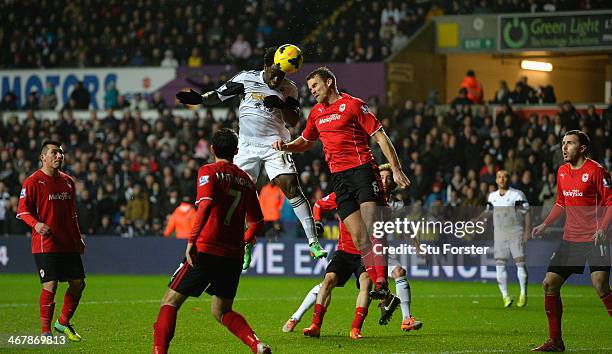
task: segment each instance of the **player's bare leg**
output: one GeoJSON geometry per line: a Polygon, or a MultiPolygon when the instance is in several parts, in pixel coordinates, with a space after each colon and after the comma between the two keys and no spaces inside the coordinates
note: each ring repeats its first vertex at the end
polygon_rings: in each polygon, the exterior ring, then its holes
{"type": "Polygon", "coordinates": [[[522,307],[526,306],[527,302],[527,293],[528,273],[527,268],[524,257],[516,257],[514,259],[517,270],[517,278],[519,282],[520,289],[520,293],[519,298],[517,304],[518,307],[522,307]]]}
{"type": "Polygon", "coordinates": [[[501,293],[504,307],[509,307],[512,305],[513,301],[509,294],[508,290],[507,283],[508,276],[506,267],[507,263],[507,259],[503,258],[496,258],[496,277],[498,284],[499,289],[501,293]]]}
{"type": "Polygon", "coordinates": [[[608,313],[612,318],[612,292],[610,288],[609,283],[610,273],[603,271],[596,271],[591,273],[591,278],[593,286],[604,305],[608,313]]]}
{"type": "Polygon", "coordinates": [[[327,252],[321,246],[318,240],[313,216],[311,207],[301,188],[296,174],[282,174],[274,178],[274,182],[280,187],[284,194],[288,199],[302,225],[308,239],[312,258],[327,258],[327,252]]]}
{"type": "Polygon", "coordinates": [[[171,289],[168,289],[165,294],[161,302],[160,310],[156,321],[154,324],[154,354],[162,354],[167,353],[170,342],[174,335],[177,313],[181,306],[188,297],[171,289]]]}
{"type": "Polygon", "coordinates": [[[232,310],[233,300],[213,295],[211,303],[211,313],[216,320],[223,325],[253,351],[253,353],[271,353],[271,348],[266,344],[261,342],[242,315],[232,310]]]}
{"type": "Polygon", "coordinates": [[[85,283],[84,279],[69,279],[68,282],[69,286],[65,293],[63,306],[61,312],[61,314],[54,326],[56,330],[64,334],[69,340],[77,342],[82,340],[82,338],[76,331],[70,322],[70,320],[76,311],[85,287],[85,283]]]}
{"type": "Polygon", "coordinates": [[[49,282],[42,283],[42,287],[39,302],[39,306],[41,326],[41,333],[44,335],[51,335],[51,324],[53,317],[55,305],[54,299],[58,284],[58,281],[47,281],[49,282]]]}
{"type": "Polygon", "coordinates": [[[532,349],[532,351],[555,352],[560,352],[565,350],[564,344],[562,339],[561,326],[562,313],[563,309],[560,294],[560,290],[565,280],[562,276],[552,272],[547,272],[543,284],[545,299],[545,308],[549,324],[549,339],[539,347],[532,349]]]}
{"type": "Polygon", "coordinates": [[[311,325],[302,331],[305,336],[314,337],[320,337],[320,331],[325,313],[331,301],[331,293],[337,284],[338,278],[336,273],[327,273],[322,283],[318,294],[313,313],[313,317],[311,325]]]}
{"type": "Polygon", "coordinates": [[[360,339],[363,337],[361,333],[362,326],[364,321],[367,316],[370,303],[369,291],[371,287],[372,283],[367,273],[361,273],[359,279],[359,284],[360,286],[358,296],[356,301],[356,305],[355,316],[351,326],[350,337],[353,339],[360,339]]]}

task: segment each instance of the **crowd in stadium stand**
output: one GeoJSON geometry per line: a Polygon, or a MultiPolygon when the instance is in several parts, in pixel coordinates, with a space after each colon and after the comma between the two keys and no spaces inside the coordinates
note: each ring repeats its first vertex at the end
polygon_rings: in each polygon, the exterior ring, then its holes
{"type": "Polygon", "coordinates": [[[379,61],[405,45],[410,37],[426,22],[435,16],[459,14],[584,10],[608,7],[606,0],[477,0],[473,1],[443,0],[384,1],[380,0],[347,2],[339,0],[317,2],[305,0],[284,1],[276,0],[248,1],[210,1],[199,3],[165,0],[118,1],[94,0],[71,0],[66,3],[54,1],[0,1],[0,67],[8,68],[104,67],[109,66],[183,66],[198,67],[204,64],[234,64],[239,68],[260,66],[264,47],[291,42],[304,45],[309,61],[342,62],[379,61]]]}
{"type": "MultiPolygon", "coordinates": [[[[37,120],[37,112],[28,111],[26,120],[21,122],[14,116],[8,116],[4,124],[0,118],[0,233],[21,234],[29,231],[25,224],[15,219],[19,193],[23,180],[37,168],[40,145],[45,138],[62,141],[67,151],[65,169],[77,178],[79,219],[84,233],[130,236],[161,234],[167,218],[186,196],[192,200],[195,193],[195,178],[199,165],[210,160],[209,142],[212,133],[221,127],[238,128],[236,111],[231,108],[225,120],[216,121],[209,110],[202,117],[194,110],[192,119],[176,117],[164,109],[157,120],[146,121],[132,103],[127,103],[123,109],[109,109],[100,117],[92,110],[89,119],[76,120],[70,110],[59,111],[57,120],[37,120]]],[[[559,113],[551,116],[533,114],[525,120],[517,115],[509,103],[494,115],[486,105],[457,104],[445,110],[408,99],[402,107],[394,109],[378,109],[378,116],[395,145],[405,170],[412,182],[411,187],[395,196],[408,204],[429,207],[433,205],[468,206],[482,206],[488,192],[495,188],[495,172],[502,167],[511,173],[511,185],[523,190],[532,205],[552,206],[556,195],[555,172],[561,161],[560,139],[565,130],[582,129],[592,138],[591,156],[608,168],[612,168],[611,130],[612,107],[598,114],[592,106],[581,114],[568,102],[561,103],[559,113]]],[[[293,154],[305,193],[313,202],[331,191],[330,177],[319,146],[304,154],[293,154]]],[[[277,205],[264,208],[273,231],[297,229],[292,209],[274,200],[274,187],[264,191],[266,205],[277,205]]],[[[306,123],[302,120],[301,124],[291,130],[293,135],[299,134],[306,123]]],[[[374,155],[380,163],[383,159],[381,151],[374,146],[374,155]]]]}
{"type": "MultiPolygon", "coordinates": [[[[322,20],[333,17],[314,37],[315,47],[306,46],[310,61],[379,61],[402,46],[431,17],[446,14],[586,10],[604,7],[604,1],[509,0],[451,1],[323,1],[212,1],[200,4],[158,0],[117,1],[83,0],[64,3],[49,1],[4,1],[0,5],[3,20],[0,29],[0,66],[7,68],[132,66],[155,65],[175,67],[222,63],[260,67],[263,47],[299,38],[307,38],[322,20]]],[[[211,159],[208,144],[213,132],[222,127],[239,128],[235,108],[231,108],[225,120],[215,121],[210,111],[188,120],[172,115],[159,92],[151,97],[126,97],[112,84],[105,88],[104,103],[105,114],[98,117],[94,111],[87,120],[75,120],[71,110],[89,109],[90,93],[78,84],[65,107],[59,107],[55,88],[48,82],[42,92],[29,92],[25,105],[19,108],[14,93],[6,93],[0,103],[0,111],[27,111],[25,122],[11,116],[0,119],[0,234],[23,234],[30,230],[15,217],[22,181],[38,167],[39,146],[45,138],[63,141],[67,150],[66,171],[77,178],[79,219],[84,233],[128,236],[161,235],[167,218],[184,198],[194,198],[197,167],[211,159]],[[57,120],[39,120],[37,109],[60,109],[57,120]],[[161,114],[155,121],[144,121],[141,111],[156,108],[161,114]]],[[[560,140],[564,131],[577,128],[586,131],[592,139],[592,157],[612,170],[612,107],[599,114],[591,107],[585,112],[577,112],[570,102],[561,103],[558,114],[546,116],[531,115],[526,121],[513,111],[513,103],[556,103],[553,87],[531,88],[524,78],[512,90],[502,81],[491,102],[504,105],[496,115],[478,98],[476,74],[468,73],[458,95],[448,110],[409,100],[400,108],[378,108],[378,116],[393,141],[413,186],[395,196],[409,204],[428,208],[434,205],[481,206],[494,184],[495,172],[502,167],[511,173],[511,185],[524,191],[531,204],[550,207],[556,198],[555,171],[561,161],[560,140]]],[[[330,177],[319,146],[304,154],[294,154],[304,192],[313,202],[331,191],[330,177]]],[[[263,210],[272,233],[297,229],[292,209],[279,200],[278,187],[266,185],[261,189],[263,210]]],[[[218,78],[203,78],[200,89],[206,92],[228,79],[227,73],[218,78]]],[[[313,99],[302,87],[302,100],[307,106],[313,99]]],[[[304,121],[291,132],[295,136],[304,128],[304,121]]],[[[375,157],[382,163],[382,153],[374,146],[375,157]]]]}

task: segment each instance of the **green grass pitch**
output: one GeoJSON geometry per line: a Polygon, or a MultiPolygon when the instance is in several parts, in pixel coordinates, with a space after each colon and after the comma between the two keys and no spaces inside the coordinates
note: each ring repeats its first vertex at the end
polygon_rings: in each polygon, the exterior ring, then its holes
{"type": "MultiPolygon", "coordinates": [[[[352,341],[348,335],[353,317],[356,292],[353,281],[333,292],[331,305],[326,315],[320,339],[303,337],[300,330],[311,322],[310,310],[293,333],[282,333],[280,328],[297,307],[306,293],[320,279],[304,278],[242,277],[234,308],[245,316],[260,338],[271,345],[275,353],[389,353],[440,352],[457,353],[526,352],[547,338],[547,323],[544,311],[542,289],[535,284],[529,287],[529,302],[526,308],[503,308],[496,284],[420,281],[411,281],[413,296],[413,312],[425,325],[420,331],[404,333],[399,329],[401,317],[399,307],[389,326],[379,326],[377,304],[373,303],[363,328],[364,340],[352,341]]],[[[112,276],[90,275],[87,280],[84,298],[72,322],[85,340],[79,343],[49,348],[28,348],[0,343],[0,352],[149,353],[152,349],[152,328],[168,278],[163,276],[112,276]]],[[[612,352],[612,320],[606,313],[601,302],[591,287],[569,285],[562,290],[564,306],[563,325],[566,347],[569,352],[612,352]]],[[[248,349],[209,315],[210,296],[204,295],[197,299],[188,299],[179,313],[175,336],[170,349],[175,353],[249,353],[248,349]]],[[[4,342],[11,335],[33,335],[39,333],[38,302],[40,285],[35,274],[11,275],[2,274],[0,278],[0,336],[4,342]]],[[[58,291],[55,319],[59,313],[66,285],[62,284],[58,291]]],[[[511,288],[512,294],[517,295],[518,287],[515,283],[511,288]]]]}

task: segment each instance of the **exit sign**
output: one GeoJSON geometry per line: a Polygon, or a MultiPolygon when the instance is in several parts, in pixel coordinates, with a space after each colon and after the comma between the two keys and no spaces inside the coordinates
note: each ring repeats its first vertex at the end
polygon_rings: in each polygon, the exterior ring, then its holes
{"type": "Polygon", "coordinates": [[[494,45],[494,39],[492,38],[471,38],[469,39],[464,39],[463,42],[463,49],[468,50],[493,49],[494,45]]]}

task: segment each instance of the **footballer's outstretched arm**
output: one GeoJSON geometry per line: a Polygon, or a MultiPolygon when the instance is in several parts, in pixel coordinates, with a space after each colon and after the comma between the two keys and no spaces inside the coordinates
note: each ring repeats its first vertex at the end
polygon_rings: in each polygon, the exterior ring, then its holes
{"type": "Polygon", "coordinates": [[[298,153],[306,151],[310,149],[315,145],[315,141],[308,141],[301,136],[286,144],[283,140],[279,140],[272,144],[272,146],[275,150],[282,151],[294,152],[298,153]]]}
{"type": "Polygon", "coordinates": [[[285,104],[282,110],[283,120],[287,123],[292,127],[294,127],[298,124],[300,113],[299,101],[294,98],[290,96],[286,99],[285,104]]]}
{"type": "Polygon", "coordinates": [[[202,95],[202,105],[207,106],[214,106],[222,102],[217,92],[215,91],[210,91],[202,95]]]}
{"type": "Polygon", "coordinates": [[[189,92],[181,91],[176,94],[176,98],[180,103],[188,105],[197,105],[201,104],[207,106],[214,106],[222,101],[216,91],[212,91],[202,94],[192,89],[191,88],[189,92]]]}
{"type": "Polygon", "coordinates": [[[401,189],[405,188],[410,185],[410,181],[402,170],[397,153],[392,143],[383,128],[379,128],[372,136],[372,137],[377,143],[381,148],[382,152],[389,162],[391,166],[392,171],[394,180],[401,189]]]}

